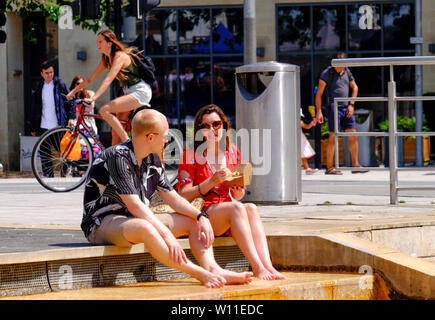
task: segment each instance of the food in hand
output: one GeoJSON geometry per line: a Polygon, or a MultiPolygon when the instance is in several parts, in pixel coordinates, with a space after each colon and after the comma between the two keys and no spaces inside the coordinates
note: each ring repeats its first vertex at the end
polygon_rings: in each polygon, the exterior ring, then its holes
{"type": "Polygon", "coordinates": [[[226,178],[226,185],[229,187],[243,187],[248,185],[251,183],[252,173],[252,165],[248,163],[246,164],[239,164],[235,167],[233,172],[226,178]]]}
{"type": "Polygon", "coordinates": [[[225,174],[226,174],[225,178],[226,180],[232,177],[232,172],[227,168],[223,169],[225,170],[225,174]]]}

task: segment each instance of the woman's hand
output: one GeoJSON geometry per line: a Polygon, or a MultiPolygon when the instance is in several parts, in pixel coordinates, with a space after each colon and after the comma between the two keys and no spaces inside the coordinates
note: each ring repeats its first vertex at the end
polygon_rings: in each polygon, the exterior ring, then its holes
{"type": "Polygon", "coordinates": [[[89,98],[84,99],[85,103],[89,105],[90,105],[94,104],[96,99],[93,97],[89,98]]]}
{"type": "Polygon", "coordinates": [[[75,93],[73,89],[72,91],[71,91],[65,96],[67,100],[71,100],[74,96],[75,93]]]}
{"type": "Polygon", "coordinates": [[[235,186],[237,187],[232,187],[230,191],[233,198],[237,200],[241,200],[244,196],[245,195],[246,187],[244,186],[235,186]]]}
{"type": "Polygon", "coordinates": [[[225,181],[227,177],[231,176],[231,172],[228,168],[224,168],[215,172],[213,176],[211,178],[211,183],[212,181],[213,185],[216,185],[220,184],[225,181]]]}

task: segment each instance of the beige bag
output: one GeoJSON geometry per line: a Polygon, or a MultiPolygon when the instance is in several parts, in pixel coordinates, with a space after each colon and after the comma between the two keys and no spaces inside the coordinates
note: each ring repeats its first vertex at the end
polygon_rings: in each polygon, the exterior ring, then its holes
{"type": "MultiPolygon", "coordinates": [[[[155,192],[152,197],[150,203],[150,208],[153,212],[158,213],[173,213],[176,211],[171,207],[165,203],[158,193],[159,192],[155,192]]],[[[194,207],[201,211],[203,207],[205,201],[201,198],[195,198],[191,203],[194,207]]]]}

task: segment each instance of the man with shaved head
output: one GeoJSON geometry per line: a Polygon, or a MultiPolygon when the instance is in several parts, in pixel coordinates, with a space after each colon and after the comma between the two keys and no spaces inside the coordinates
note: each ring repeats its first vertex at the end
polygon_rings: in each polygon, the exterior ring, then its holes
{"type": "Polygon", "coordinates": [[[223,269],[214,260],[212,249],[214,234],[206,212],[201,212],[176,192],[169,183],[161,160],[158,156],[168,140],[169,127],[166,117],[157,111],[149,109],[137,112],[132,121],[132,139],[106,149],[94,162],[87,179],[84,195],[84,212],[81,227],[88,241],[93,244],[113,244],[124,247],[139,243],[144,243],[151,255],[159,262],[188,274],[197,279],[207,287],[214,288],[221,287],[225,284],[245,284],[251,281],[252,272],[237,273],[223,269]],[[150,200],[155,190],[177,213],[153,213],[149,206],[150,200]],[[196,265],[188,260],[176,237],[188,235],[192,252],[201,266],[196,265]]]}

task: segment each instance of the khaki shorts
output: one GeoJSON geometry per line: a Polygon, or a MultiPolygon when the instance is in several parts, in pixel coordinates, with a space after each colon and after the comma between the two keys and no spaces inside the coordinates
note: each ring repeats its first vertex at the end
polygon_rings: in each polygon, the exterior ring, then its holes
{"type": "MultiPolygon", "coordinates": [[[[131,219],[137,219],[137,218],[122,216],[124,215],[117,215],[113,214],[105,217],[103,219],[100,226],[95,226],[92,231],[88,236],[88,240],[91,244],[98,245],[108,245],[113,244],[117,246],[124,247],[129,247],[135,244],[130,242],[123,236],[123,223],[131,219]]],[[[173,213],[155,213],[155,215],[170,231],[173,227],[173,213]]]]}

